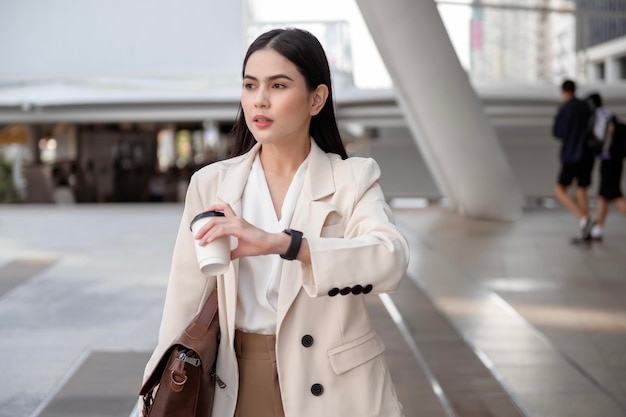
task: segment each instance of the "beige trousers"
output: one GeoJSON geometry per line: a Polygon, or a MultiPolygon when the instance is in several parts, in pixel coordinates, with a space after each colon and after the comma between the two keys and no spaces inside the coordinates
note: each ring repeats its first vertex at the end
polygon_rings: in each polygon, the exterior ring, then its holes
{"type": "Polygon", "coordinates": [[[236,330],[235,337],[235,351],[238,359],[239,371],[239,389],[235,417],[285,417],[282,403],[277,371],[275,350],[276,336],[251,333],[247,333],[236,330]]]}

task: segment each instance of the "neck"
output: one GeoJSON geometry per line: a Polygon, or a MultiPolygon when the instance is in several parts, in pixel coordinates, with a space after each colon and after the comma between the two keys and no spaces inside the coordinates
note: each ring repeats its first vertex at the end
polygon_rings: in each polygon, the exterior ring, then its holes
{"type": "Polygon", "coordinates": [[[271,174],[281,176],[290,176],[294,174],[308,155],[311,148],[310,141],[307,139],[306,143],[302,146],[281,146],[268,144],[262,145],[259,156],[265,172],[271,174]]]}

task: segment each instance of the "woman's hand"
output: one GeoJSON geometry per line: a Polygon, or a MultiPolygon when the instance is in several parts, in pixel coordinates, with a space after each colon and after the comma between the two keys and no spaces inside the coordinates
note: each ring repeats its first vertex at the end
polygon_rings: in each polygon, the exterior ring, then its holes
{"type": "Polygon", "coordinates": [[[228,204],[217,204],[209,207],[207,210],[216,211],[220,211],[224,213],[225,217],[214,217],[202,227],[194,237],[195,239],[199,240],[200,245],[204,245],[214,240],[223,236],[230,236],[235,237],[238,241],[238,246],[231,251],[231,259],[235,259],[247,256],[253,256],[286,252],[289,244],[289,237],[282,233],[269,233],[250,224],[241,217],[236,215],[232,209],[228,204]]]}

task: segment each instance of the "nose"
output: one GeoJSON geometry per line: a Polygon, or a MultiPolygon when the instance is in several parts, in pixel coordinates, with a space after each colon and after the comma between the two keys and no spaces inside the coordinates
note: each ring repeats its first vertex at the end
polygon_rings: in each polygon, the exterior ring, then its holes
{"type": "Polygon", "coordinates": [[[257,90],[255,98],[255,107],[258,108],[265,108],[269,107],[269,102],[266,89],[262,87],[261,87],[257,89],[257,90]]]}

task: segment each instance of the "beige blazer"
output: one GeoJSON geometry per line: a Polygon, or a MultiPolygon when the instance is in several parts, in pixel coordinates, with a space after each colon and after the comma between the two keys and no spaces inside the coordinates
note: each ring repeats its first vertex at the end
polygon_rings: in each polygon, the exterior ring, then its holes
{"type": "MultiPolygon", "coordinates": [[[[310,246],[312,264],[307,266],[298,261],[283,261],[278,307],[277,334],[277,367],[286,417],[322,417],[326,416],[393,417],[402,415],[384,356],[384,344],[373,330],[367,313],[364,293],[376,294],[395,291],[404,275],[408,264],[408,245],[393,223],[392,215],[379,185],[380,170],[374,159],[353,157],[344,160],[333,154],[326,154],[313,141],[308,169],[290,226],[302,231],[310,246]]],[[[200,272],[195,257],[190,222],[195,215],[218,201],[228,203],[237,214],[241,214],[241,197],[254,157],[260,148],[259,143],[245,155],[206,166],[193,175],[187,192],[184,210],[175,246],[158,344],[146,368],[145,376],[150,373],[163,352],[199,309],[211,290],[217,285],[220,309],[221,341],[216,373],[227,387],[216,387],[214,415],[218,417],[233,417],[238,391],[238,367],[233,347],[238,277],[238,260],[233,261],[228,272],[223,275],[207,277],[200,272]]]]}

